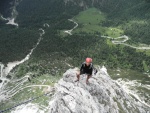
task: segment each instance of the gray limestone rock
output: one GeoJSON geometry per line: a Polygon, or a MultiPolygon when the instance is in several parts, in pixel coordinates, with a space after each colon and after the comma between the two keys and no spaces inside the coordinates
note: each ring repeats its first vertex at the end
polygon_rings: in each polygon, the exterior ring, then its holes
{"type": "Polygon", "coordinates": [[[100,68],[97,74],[92,76],[89,80],[90,84],[86,85],[86,75],[81,75],[80,80],[79,82],[73,82],[77,79],[76,77],[77,69],[70,69],[64,73],[63,78],[57,83],[55,85],[56,92],[55,93],[50,101],[49,106],[49,113],[149,113],[149,108],[141,103],[136,101],[121,88],[115,81],[111,79],[107,72],[106,68],[102,67],[104,68],[100,68]]]}

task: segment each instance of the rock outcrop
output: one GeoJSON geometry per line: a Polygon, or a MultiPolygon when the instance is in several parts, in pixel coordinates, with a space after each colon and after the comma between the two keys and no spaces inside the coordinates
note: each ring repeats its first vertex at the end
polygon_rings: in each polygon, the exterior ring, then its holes
{"type": "Polygon", "coordinates": [[[86,75],[81,75],[80,80],[79,82],[73,82],[77,79],[76,78],[77,69],[70,69],[64,73],[63,77],[59,82],[55,84],[55,87],[56,91],[49,103],[49,105],[48,109],[49,109],[48,113],[150,113],[149,108],[141,103],[134,99],[129,95],[113,80],[110,77],[107,73],[107,71],[105,67],[101,68],[100,68],[97,74],[92,76],[89,81],[90,82],[87,86],[85,82],[86,78],[86,75]]]}

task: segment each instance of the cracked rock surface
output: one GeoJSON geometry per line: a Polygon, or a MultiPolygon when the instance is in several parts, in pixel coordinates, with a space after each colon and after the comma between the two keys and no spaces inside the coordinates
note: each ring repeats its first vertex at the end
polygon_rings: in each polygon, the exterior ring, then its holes
{"type": "Polygon", "coordinates": [[[49,106],[49,112],[47,113],[148,113],[150,112],[148,107],[139,102],[135,100],[129,95],[113,80],[110,77],[107,73],[107,71],[105,67],[103,67],[98,69],[98,73],[97,74],[92,76],[89,80],[89,84],[87,86],[86,83],[86,75],[81,75],[80,77],[80,81],[78,82],[73,82],[77,79],[76,77],[77,69],[70,69],[65,72],[62,79],[57,83],[55,85],[56,92],[55,93],[50,101],[49,106]]]}

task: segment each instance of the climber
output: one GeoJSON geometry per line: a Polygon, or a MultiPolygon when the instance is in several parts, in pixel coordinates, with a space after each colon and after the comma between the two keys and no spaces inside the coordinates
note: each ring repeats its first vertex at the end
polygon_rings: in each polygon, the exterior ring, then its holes
{"type": "Polygon", "coordinates": [[[92,76],[92,74],[93,70],[95,75],[97,73],[97,69],[93,67],[92,60],[92,58],[86,58],[86,61],[82,63],[80,70],[80,71],[77,75],[77,80],[75,80],[75,82],[79,81],[80,77],[80,75],[85,74],[87,75],[86,84],[87,84],[90,82],[88,81],[91,76],[92,76]]]}

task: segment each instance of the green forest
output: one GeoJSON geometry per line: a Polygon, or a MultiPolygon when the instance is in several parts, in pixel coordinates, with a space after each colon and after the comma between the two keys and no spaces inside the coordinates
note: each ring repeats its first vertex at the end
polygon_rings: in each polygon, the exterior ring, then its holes
{"type": "Polygon", "coordinates": [[[20,26],[17,28],[13,26],[6,26],[3,21],[0,28],[0,58],[1,62],[6,63],[12,61],[23,59],[36,43],[39,37],[39,28],[43,28],[46,33],[43,37],[42,41],[32,54],[31,59],[15,69],[18,70],[17,74],[18,78],[28,72],[39,72],[39,74],[51,73],[53,75],[64,72],[66,69],[70,68],[69,63],[73,67],[79,67],[86,57],[92,57],[94,65],[104,65],[110,68],[115,68],[119,67],[125,69],[131,69],[141,71],[148,71],[150,68],[150,56],[147,55],[146,52],[139,52],[135,49],[121,45],[116,45],[110,44],[110,40],[102,38],[104,28],[113,28],[120,29],[119,35],[128,35],[131,39],[131,43],[142,43],[149,44],[150,40],[150,5],[149,0],[129,0],[125,1],[121,0],[113,0],[105,1],[101,4],[95,2],[91,7],[91,1],[84,1],[86,7],[82,7],[76,3],[68,2],[66,5],[65,2],[61,0],[23,0],[17,7],[18,14],[16,21],[20,26]],[[92,28],[96,30],[93,32],[83,31],[79,30],[85,26],[80,22],[78,28],[73,31],[73,35],[62,35],[62,31],[67,29],[71,29],[76,25],[72,22],[67,20],[72,18],[75,19],[81,12],[93,7],[97,8],[101,12],[104,14],[104,18],[98,23],[94,22],[89,22],[87,27],[91,28],[92,24],[97,24],[92,28]],[[47,23],[51,26],[44,28],[43,26],[44,23],[47,23]]]}

